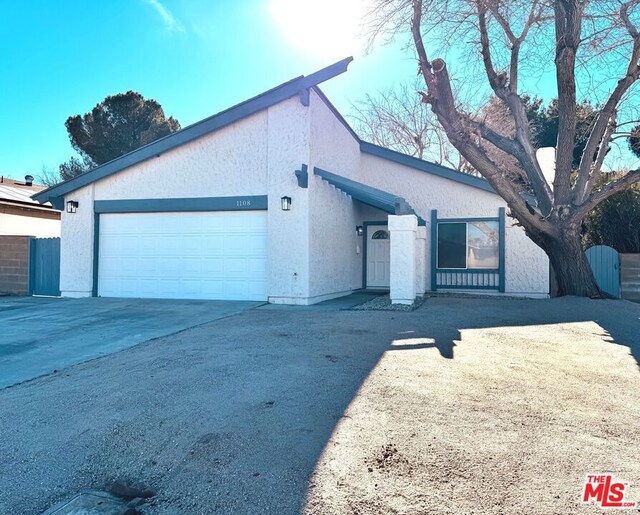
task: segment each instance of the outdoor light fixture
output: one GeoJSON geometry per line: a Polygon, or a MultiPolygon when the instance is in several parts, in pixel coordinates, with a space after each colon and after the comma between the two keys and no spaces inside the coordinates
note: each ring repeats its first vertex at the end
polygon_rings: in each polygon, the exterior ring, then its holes
{"type": "Polygon", "coordinates": [[[76,213],[78,206],[79,205],[77,201],[74,201],[70,200],[72,201],[67,201],[66,205],[66,209],[67,213],[76,213]]]}
{"type": "Polygon", "coordinates": [[[363,226],[361,225],[357,225],[356,228],[356,232],[357,236],[362,236],[363,234],[363,226]]]}
{"type": "Polygon", "coordinates": [[[283,211],[289,211],[291,208],[292,201],[291,197],[286,196],[282,196],[284,197],[281,197],[281,207],[283,211]]]}

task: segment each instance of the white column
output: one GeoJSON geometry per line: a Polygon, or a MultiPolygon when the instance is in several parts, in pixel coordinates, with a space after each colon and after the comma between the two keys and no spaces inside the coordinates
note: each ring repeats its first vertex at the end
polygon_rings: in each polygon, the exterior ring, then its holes
{"type": "Polygon", "coordinates": [[[413,215],[390,215],[387,220],[390,233],[390,296],[393,304],[412,304],[416,297],[417,269],[416,265],[417,217],[413,215]]]}
{"type": "Polygon", "coordinates": [[[416,253],[416,289],[415,291],[417,296],[422,296],[427,290],[427,279],[428,275],[427,268],[427,230],[426,226],[418,226],[416,236],[416,245],[415,249],[416,253]]]}

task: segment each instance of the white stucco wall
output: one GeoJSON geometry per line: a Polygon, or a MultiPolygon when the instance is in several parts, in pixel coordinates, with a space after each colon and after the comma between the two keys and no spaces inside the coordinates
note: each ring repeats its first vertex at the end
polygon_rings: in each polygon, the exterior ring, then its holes
{"type": "MultiPolygon", "coordinates": [[[[495,194],[414,169],[373,155],[363,154],[361,158],[361,177],[367,184],[398,195],[406,199],[420,217],[426,221],[428,235],[426,241],[427,256],[425,266],[430,267],[431,243],[430,232],[431,209],[438,209],[438,218],[497,217],[499,208],[506,207],[505,201],[495,194]]],[[[507,216],[505,247],[506,293],[530,295],[547,295],[549,286],[549,267],[547,255],[529,239],[521,228],[514,225],[514,221],[507,216]]],[[[427,279],[427,290],[431,287],[429,273],[427,279]]]]}
{"type": "Polygon", "coordinates": [[[309,238],[310,300],[313,302],[345,294],[362,287],[362,238],[356,235],[356,225],[361,225],[362,219],[358,207],[349,196],[327,183],[313,173],[313,168],[317,167],[342,176],[358,180],[360,156],[359,145],[316,92],[312,90],[310,97],[310,136],[311,140],[309,164],[309,209],[310,229],[309,238]]]}
{"type": "Polygon", "coordinates": [[[269,206],[268,217],[268,232],[269,272],[268,281],[269,301],[275,303],[308,304],[310,273],[308,257],[309,253],[309,190],[298,187],[294,171],[307,161],[309,153],[309,110],[295,97],[268,109],[268,154],[267,158],[269,206]],[[280,203],[283,196],[289,196],[292,200],[291,211],[282,211],[280,203]]]}
{"type": "Polygon", "coordinates": [[[268,296],[272,302],[306,303],[309,295],[308,238],[308,191],[298,188],[294,172],[309,157],[309,111],[295,97],[224,128],[71,193],[65,200],[77,200],[80,208],[73,214],[63,213],[61,256],[61,291],[64,296],[91,296],[93,281],[93,266],[94,200],[269,195],[268,228],[269,233],[268,262],[268,296]],[[293,206],[290,212],[280,211],[280,196],[292,196],[293,206]]]}
{"type": "MultiPolygon", "coordinates": [[[[387,221],[387,214],[359,203],[314,175],[313,168],[317,167],[404,197],[428,224],[432,209],[437,209],[439,217],[496,217],[504,202],[496,195],[360,152],[358,143],[319,96],[312,89],[308,108],[294,97],[257,114],[69,194],[66,199],[80,202],[77,214],[62,213],[61,290],[65,296],[88,296],[92,294],[94,229],[93,200],[268,195],[268,297],[271,302],[306,304],[345,294],[362,286],[363,237],[356,235],[356,226],[366,221],[387,221]],[[303,163],[308,164],[309,184],[307,189],[298,187],[294,173],[303,163]],[[292,197],[292,210],[280,210],[280,197],[292,197]]],[[[546,256],[508,218],[506,245],[506,286],[509,293],[546,293],[548,289],[548,262],[546,256]]],[[[418,265],[426,269],[427,290],[430,286],[429,261],[431,240],[427,231],[425,255],[418,265]]]]}
{"type": "Polygon", "coordinates": [[[0,235],[17,235],[32,236],[42,238],[60,237],[61,225],[60,220],[48,219],[10,213],[0,213],[0,235]]]}
{"type": "Polygon", "coordinates": [[[95,183],[95,200],[116,199],[215,197],[219,196],[258,195],[267,194],[268,112],[263,111],[229,126],[181,146],[95,183]]]}
{"type": "Polygon", "coordinates": [[[93,287],[93,256],[94,234],[94,215],[93,211],[94,191],[94,185],[90,185],[71,194],[68,200],[74,200],[78,202],[78,208],[76,213],[70,213],[62,212],[60,283],[61,296],[69,297],[82,297],[91,296],[93,287]]]}

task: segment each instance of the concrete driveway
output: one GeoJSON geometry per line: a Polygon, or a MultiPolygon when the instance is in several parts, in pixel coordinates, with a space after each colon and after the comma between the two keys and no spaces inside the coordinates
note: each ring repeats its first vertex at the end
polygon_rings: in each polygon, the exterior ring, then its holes
{"type": "Polygon", "coordinates": [[[119,351],[151,339],[169,335],[198,325],[239,313],[261,304],[257,302],[217,301],[192,301],[92,298],[72,299],[26,297],[0,297],[0,389],[60,370],[69,366],[119,351]]]}

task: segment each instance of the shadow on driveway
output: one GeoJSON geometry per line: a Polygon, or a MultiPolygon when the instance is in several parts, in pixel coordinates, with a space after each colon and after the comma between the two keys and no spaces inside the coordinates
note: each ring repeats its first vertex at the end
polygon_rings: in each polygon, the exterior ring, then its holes
{"type": "MultiPolygon", "coordinates": [[[[622,302],[575,299],[536,301],[496,299],[430,298],[420,309],[411,313],[346,311],[326,308],[259,308],[146,343],[100,359],[77,365],[57,374],[1,391],[0,454],[11,466],[0,468],[0,513],[39,513],[59,500],[86,489],[101,489],[114,479],[139,483],[157,492],[150,513],[298,513],[303,509],[311,477],[324,449],[335,444],[331,436],[372,371],[387,351],[435,347],[442,357],[455,360],[455,345],[464,329],[530,325],[592,320],[606,330],[612,343],[629,346],[637,362],[640,307],[622,302]]],[[[172,309],[157,306],[150,312],[130,312],[132,307],[121,306],[120,313],[132,321],[115,323],[109,336],[129,332],[141,318],[170,316],[172,309]]]]}

